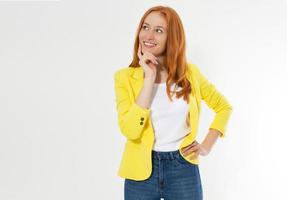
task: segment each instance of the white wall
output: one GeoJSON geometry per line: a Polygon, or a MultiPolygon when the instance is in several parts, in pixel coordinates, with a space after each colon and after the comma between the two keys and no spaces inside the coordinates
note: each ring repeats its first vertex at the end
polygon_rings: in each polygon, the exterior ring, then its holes
{"type": "MultiPolygon", "coordinates": [[[[123,180],[116,175],[118,169],[125,140],[118,127],[113,86],[113,74],[117,69],[127,66],[131,60],[135,31],[141,16],[149,7],[161,4],[173,7],[181,17],[185,27],[188,49],[188,59],[198,65],[202,71],[232,103],[234,110],[227,129],[227,137],[218,141],[208,156],[201,158],[200,169],[205,200],[220,200],[287,199],[284,184],[287,178],[286,149],[286,88],[287,22],[287,1],[248,0],[242,1],[229,0],[181,1],[92,1],[88,2],[48,1],[2,1],[0,3],[0,199],[7,200],[107,199],[123,199],[123,180]]],[[[203,107],[198,135],[199,141],[203,139],[214,114],[202,101],[203,107]]]]}

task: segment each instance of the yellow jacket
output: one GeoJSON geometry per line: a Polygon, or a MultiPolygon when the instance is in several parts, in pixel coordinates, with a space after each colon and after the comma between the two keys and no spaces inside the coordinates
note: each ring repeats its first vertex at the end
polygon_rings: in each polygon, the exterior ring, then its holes
{"type": "MultiPolygon", "coordinates": [[[[135,101],[143,85],[144,79],[144,73],[143,68],[139,66],[138,68],[127,67],[117,70],[114,74],[114,86],[116,98],[116,105],[118,116],[118,124],[122,134],[126,137],[126,141],[118,174],[121,177],[136,180],[145,180],[151,175],[152,169],[152,159],[151,154],[154,142],[154,132],[150,116],[150,109],[143,108],[136,104],[135,101]]],[[[198,123],[201,105],[201,100],[204,100],[210,109],[211,108],[215,113],[214,118],[209,128],[217,129],[221,133],[220,138],[225,137],[225,130],[232,111],[232,107],[224,96],[217,90],[215,86],[202,75],[198,67],[194,64],[188,63],[188,69],[187,78],[191,83],[192,89],[189,106],[191,131],[184,139],[179,147],[182,148],[192,143],[196,138],[198,127],[198,123]]],[[[191,160],[182,155],[188,162],[195,164],[199,164],[199,157],[191,160]]]]}

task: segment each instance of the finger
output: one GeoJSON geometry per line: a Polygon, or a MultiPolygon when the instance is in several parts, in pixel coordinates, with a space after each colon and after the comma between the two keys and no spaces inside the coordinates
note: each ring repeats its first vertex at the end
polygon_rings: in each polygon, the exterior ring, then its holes
{"type": "Polygon", "coordinates": [[[196,141],[192,142],[189,146],[188,144],[187,149],[191,149],[190,148],[195,146],[199,144],[197,143],[199,142],[196,141]]]}
{"type": "Polygon", "coordinates": [[[158,58],[152,54],[152,53],[147,51],[146,53],[149,58],[151,59],[151,58],[158,62],[158,58]]]}
{"type": "Polygon", "coordinates": [[[199,149],[198,146],[195,146],[187,150],[182,154],[187,155],[188,155],[192,153],[193,152],[197,151],[199,149]]]}
{"type": "Polygon", "coordinates": [[[153,58],[153,59],[150,60],[156,65],[158,65],[158,61],[157,60],[153,58]]]}
{"type": "Polygon", "coordinates": [[[186,150],[198,144],[197,141],[194,141],[194,142],[183,148],[183,150],[186,150]]]}
{"type": "Polygon", "coordinates": [[[146,54],[143,55],[143,61],[144,59],[147,64],[150,62],[151,62],[156,65],[159,63],[153,58],[146,54]]]}
{"type": "Polygon", "coordinates": [[[197,145],[195,146],[194,146],[188,149],[183,152],[184,155],[188,155],[193,152],[197,151],[199,148],[199,146],[197,145]]]}

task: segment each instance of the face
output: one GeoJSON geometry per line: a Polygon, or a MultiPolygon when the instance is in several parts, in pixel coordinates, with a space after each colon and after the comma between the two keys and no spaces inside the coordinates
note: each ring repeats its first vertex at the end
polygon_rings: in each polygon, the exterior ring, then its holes
{"type": "Polygon", "coordinates": [[[140,31],[139,36],[139,41],[142,47],[142,52],[148,51],[154,55],[157,56],[161,56],[163,52],[164,52],[166,47],[167,33],[167,24],[166,19],[162,16],[160,12],[156,11],[153,11],[146,17],[140,31]]]}

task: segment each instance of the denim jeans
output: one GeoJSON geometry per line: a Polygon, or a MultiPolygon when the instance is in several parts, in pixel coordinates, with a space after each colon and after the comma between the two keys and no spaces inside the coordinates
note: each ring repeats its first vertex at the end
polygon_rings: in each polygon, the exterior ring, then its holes
{"type": "Polygon", "coordinates": [[[159,200],[162,198],[165,200],[203,200],[201,179],[198,165],[190,163],[183,158],[180,154],[179,150],[175,151],[163,152],[152,151],[152,174],[148,179],[139,181],[129,179],[125,179],[124,184],[124,200],[159,200]]]}

